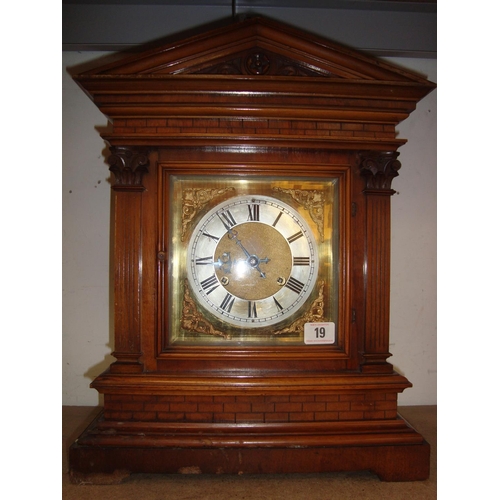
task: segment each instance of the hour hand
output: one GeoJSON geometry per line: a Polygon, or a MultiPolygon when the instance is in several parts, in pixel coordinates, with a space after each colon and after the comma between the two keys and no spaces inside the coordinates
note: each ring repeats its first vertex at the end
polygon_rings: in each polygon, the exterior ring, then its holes
{"type": "Polygon", "coordinates": [[[257,270],[262,278],[266,278],[266,274],[260,269],[259,265],[262,263],[267,263],[271,260],[269,258],[259,259],[256,255],[252,255],[248,257],[247,262],[251,267],[257,270]]]}

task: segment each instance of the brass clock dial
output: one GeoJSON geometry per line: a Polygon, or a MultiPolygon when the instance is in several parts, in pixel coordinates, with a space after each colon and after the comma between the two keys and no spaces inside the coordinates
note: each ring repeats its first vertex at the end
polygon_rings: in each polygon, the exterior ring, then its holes
{"type": "Polygon", "coordinates": [[[221,321],[242,328],[253,329],[277,324],[296,314],[304,304],[314,288],[318,275],[318,250],[313,232],[303,217],[289,205],[278,199],[268,196],[246,195],[231,198],[217,205],[204,215],[193,230],[188,246],[187,257],[187,274],[192,294],[200,306],[221,321]]]}
{"type": "Polygon", "coordinates": [[[245,177],[223,172],[216,175],[186,175],[184,166],[172,174],[165,167],[164,200],[164,224],[169,228],[163,243],[168,250],[168,267],[160,266],[159,282],[169,284],[166,293],[161,292],[159,299],[160,325],[165,350],[185,347],[226,345],[230,346],[302,345],[305,341],[305,324],[337,321],[339,294],[339,179],[335,176],[310,177],[305,167],[302,176],[266,176],[257,174],[245,177]]]}

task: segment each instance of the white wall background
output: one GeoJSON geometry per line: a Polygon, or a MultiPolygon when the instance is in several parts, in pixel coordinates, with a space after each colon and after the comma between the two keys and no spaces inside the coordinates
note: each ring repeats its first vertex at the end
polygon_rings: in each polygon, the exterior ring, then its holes
{"type": "MultiPolygon", "coordinates": [[[[110,191],[109,174],[105,160],[106,146],[97,129],[107,125],[107,119],[69,77],[66,68],[102,57],[103,52],[63,52],[62,96],[63,100],[63,179],[62,189],[63,227],[63,256],[62,405],[99,405],[98,392],[89,388],[90,382],[114,361],[110,354],[113,350],[109,297],[110,272],[109,267],[110,191]]],[[[420,102],[415,112],[399,127],[400,136],[409,140],[408,144],[400,148],[402,167],[392,186],[399,193],[393,196],[391,334],[390,349],[394,356],[388,360],[414,384],[399,397],[400,405],[428,405],[437,403],[436,388],[437,361],[436,350],[436,172],[437,168],[436,137],[437,107],[435,90],[420,102]]],[[[437,83],[436,59],[388,58],[389,62],[417,71],[437,83]]]]}
{"type": "MultiPolygon", "coordinates": [[[[391,317],[390,352],[394,355],[389,360],[401,374],[405,375],[413,384],[413,388],[405,390],[398,398],[400,405],[414,405],[437,404],[436,388],[437,384],[437,285],[437,91],[435,90],[417,105],[417,109],[398,128],[400,137],[408,139],[408,143],[399,149],[402,166],[392,185],[396,192],[392,199],[391,317]]],[[[437,84],[436,60],[420,59],[387,59],[394,63],[419,72],[437,84]]]]}
{"type": "Polygon", "coordinates": [[[112,329],[109,304],[110,277],[109,270],[110,252],[109,248],[110,228],[110,174],[105,163],[104,150],[106,146],[95,128],[107,125],[107,119],[73,81],[67,73],[66,68],[97,58],[103,54],[87,52],[83,53],[64,52],[62,93],[63,101],[62,131],[63,145],[62,220],[63,296],[62,344],[63,405],[98,405],[97,391],[89,388],[89,383],[115,359],[110,356],[112,349],[112,329]]]}

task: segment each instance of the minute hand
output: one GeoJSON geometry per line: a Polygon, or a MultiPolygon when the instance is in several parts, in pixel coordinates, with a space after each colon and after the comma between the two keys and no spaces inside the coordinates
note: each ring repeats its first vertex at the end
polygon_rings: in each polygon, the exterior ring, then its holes
{"type": "Polygon", "coordinates": [[[265,273],[260,269],[259,265],[261,262],[268,263],[270,259],[266,258],[262,259],[259,258],[255,255],[251,255],[245,248],[237,236],[237,232],[234,231],[230,228],[228,231],[228,237],[233,240],[234,240],[237,245],[242,249],[245,254],[247,258],[247,262],[249,265],[257,270],[262,278],[266,278],[265,273]]]}

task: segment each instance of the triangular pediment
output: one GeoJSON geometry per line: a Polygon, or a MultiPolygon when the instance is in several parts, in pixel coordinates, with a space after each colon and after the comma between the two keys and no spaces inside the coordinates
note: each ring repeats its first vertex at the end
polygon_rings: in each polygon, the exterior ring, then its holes
{"type": "Polygon", "coordinates": [[[234,144],[293,144],[305,147],[370,148],[391,150],[405,142],[396,137],[395,127],[414,110],[418,101],[436,86],[419,75],[281,23],[258,17],[237,22],[172,42],[121,57],[113,62],[78,74],[73,77],[104,114],[113,121],[113,133],[105,139],[111,144],[163,145],[180,142],[205,145],[234,144]]]}
{"type": "Polygon", "coordinates": [[[107,75],[145,75],[158,76],[165,75],[196,74],[243,75],[254,77],[322,77],[338,79],[424,83],[425,79],[413,73],[401,69],[369,56],[279,22],[257,17],[234,23],[152,49],[146,50],[138,54],[128,55],[116,62],[84,73],[88,76],[107,75]]]}

